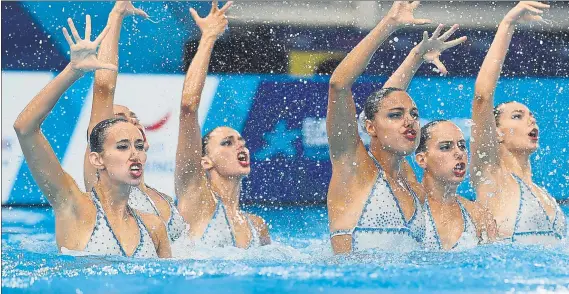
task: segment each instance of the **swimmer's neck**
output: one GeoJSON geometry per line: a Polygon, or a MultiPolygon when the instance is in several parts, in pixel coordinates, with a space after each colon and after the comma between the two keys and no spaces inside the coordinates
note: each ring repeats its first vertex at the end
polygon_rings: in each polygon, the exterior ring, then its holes
{"type": "Polygon", "coordinates": [[[530,158],[531,153],[525,152],[512,152],[507,149],[503,146],[500,146],[500,155],[501,165],[508,173],[512,173],[527,182],[532,182],[532,172],[530,158]]]}
{"type": "Polygon", "coordinates": [[[429,200],[444,204],[451,204],[457,202],[457,191],[458,185],[454,184],[450,184],[442,182],[436,179],[430,174],[426,172],[423,178],[423,186],[429,200]]]}
{"type": "Polygon", "coordinates": [[[393,179],[398,179],[400,175],[400,171],[402,162],[403,162],[404,158],[403,156],[394,154],[385,150],[376,144],[370,144],[370,151],[379,163],[386,175],[393,179]]]}
{"type": "Polygon", "coordinates": [[[128,200],[131,192],[132,186],[124,184],[119,184],[113,181],[109,178],[107,174],[101,174],[99,181],[95,184],[95,188],[100,201],[104,208],[107,215],[109,214],[114,216],[123,217],[125,220],[128,216],[127,207],[128,200]]]}
{"type": "Polygon", "coordinates": [[[241,193],[241,187],[242,177],[223,177],[216,173],[211,173],[209,183],[210,189],[216,193],[220,197],[222,202],[228,211],[234,212],[239,209],[239,200],[241,193]]]}

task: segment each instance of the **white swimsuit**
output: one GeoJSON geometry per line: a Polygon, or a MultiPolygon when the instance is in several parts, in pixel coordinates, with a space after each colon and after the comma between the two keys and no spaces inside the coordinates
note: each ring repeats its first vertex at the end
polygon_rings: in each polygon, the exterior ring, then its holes
{"type": "MultiPolygon", "coordinates": [[[[197,243],[201,246],[212,247],[221,247],[232,246],[236,247],[236,243],[234,234],[227,216],[226,209],[222,202],[216,193],[213,192],[216,203],[215,211],[203,235],[197,243]]],[[[252,235],[250,242],[246,249],[260,245],[260,237],[255,227],[247,214],[245,214],[246,220],[251,231],[252,235]]]]}
{"type": "MultiPolygon", "coordinates": [[[[457,201],[460,208],[464,225],[463,231],[460,237],[456,243],[450,250],[460,250],[470,248],[477,246],[480,242],[479,237],[478,239],[476,228],[469,214],[460,202],[461,201],[457,201]]],[[[425,222],[426,227],[425,238],[423,244],[426,249],[431,250],[441,250],[443,249],[438,231],[437,230],[428,201],[426,198],[424,206],[425,222]]]]}
{"type": "Polygon", "coordinates": [[[406,221],[397,199],[394,194],[382,168],[379,163],[369,151],[369,155],[374,161],[378,170],[378,174],[358,222],[354,228],[347,230],[339,230],[331,232],[331,237],[342,235],[352,235],[352,251],[356,252],[371,249],[375,249],[390,250],[400,248],[407,250],[420,249],[425,233],[425,222],[421,204],[417,196],[407,183],[407,188],[413,198],[415,208],[415,212],[409,221],[406,221]]]}
{"type": "MultiPolygon", "coordinates": [[[[96,223],[89,241],[83,251],[86,252],[98,255],[116,255],[127,256],[127,255],[115,235],[111,228],[108,220],[95,190],[93,189],[90,195],[93,202],[97,210],[96,219],[96,223]]],[[[129,212],[136,220],[139,230],[140,239],[139,244],[131,257],[138,258],[157,258],[158,256],[152,239],[146,227],[134,210],[127,206],[129,212]]]]}
{"type": "MultiPolygon", "coordinates": [[[[555,203],[556,214],[552,222],[541,203],[528,186],[516,175],[512,175],[518,184],[520,189],[520,203],[516,218],[513,234],[511,238],[512,242],[527,244],[555,244],[567,236],[565,216],[559,205],[555,203]]],[[[546,193],[545,189],[541,189],[546,193]]]]}

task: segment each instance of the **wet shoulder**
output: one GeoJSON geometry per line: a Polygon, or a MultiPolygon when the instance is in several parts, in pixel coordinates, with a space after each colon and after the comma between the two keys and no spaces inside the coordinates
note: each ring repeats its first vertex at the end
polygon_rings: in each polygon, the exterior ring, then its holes
{"type": "Polygon", "coordinates": [[[270,237],[269,228],[265,220],[259,216],[253,214],[247,213],[248,218],[250,219],[252,224],[254,227],[254,229],[258,232],[261,243],[261,245],[265,245],[270,243],[270,237]]]}

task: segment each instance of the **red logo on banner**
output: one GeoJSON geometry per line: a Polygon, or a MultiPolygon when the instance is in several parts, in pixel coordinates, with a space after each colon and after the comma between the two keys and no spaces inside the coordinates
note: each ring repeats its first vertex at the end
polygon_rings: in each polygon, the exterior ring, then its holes
{"type": "Polygon", "coordinates": [[[169,113],[166,113],[164,117],[163,117],[158,121],[154,123],[149,125],[145,125],[144,127],[146,131],[154,131],[158,130],[164,126],[167,122],[169,119],[171,115],[171,112],[167,112],[169,113]]]}

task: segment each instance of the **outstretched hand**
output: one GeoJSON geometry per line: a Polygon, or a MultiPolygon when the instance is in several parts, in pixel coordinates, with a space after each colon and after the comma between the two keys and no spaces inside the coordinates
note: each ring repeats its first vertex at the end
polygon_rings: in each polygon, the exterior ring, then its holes
{"type": "Polygon", "coordinates": [[[142,17],[146,19],[149,18],[148,14],[142,10],[138,8],[134,7],[131,1],[116,1],[115,6],[114,5],[113,10],[119,13],[123,16],[134,15],[136,15],[142,17]]]}
{"type": "Polygon", "coordinates": [[[541,9],[548,9],[550,6],[546,4],[534,1],[521,1],[512,9],[508,12],[504,18],[504,21],[512,23],[534,22],[536,21],[541,22],[545,22],[542,17],[544,11],[541,9]]]}
{"type": "Polygon", "coordinates": [[[94,41],[90,41],[91,35],[91,19],[89,14],[86,17],[85,38],[82,40],[71,18],[68,18],[68,22],[73,38],[73,40],[65,27],[62,29],[65,37],[70,47],[70,64],[72,69],[84,72],[94,71],[98,69],[107,69],[117,71],[117,66],[109,63],[103,63],[97,59],[97,48],[109,30],[107,26],[100,35],[94,41]]]}
{"type": "Polygon", "coordinates": [[[448,72],[446,68],[439,58],[442,52],[447,49],[458,45],[462,43],[467,40],[467,37],[465,36],[447,42],[447,39],[458,29],[459,25],[457,24],[453,25],[449,30],[439,37],[444,25],[440,24],[433,33],[433,35],[429,38],[427,30],[423,34],[423,39],[415,48],[425,61],[434,64],[443,75],[446,75],[448,72]]]}
{"type": "Polygon", "coordinates": [[[395,22],[397,26],[421,25],[431,23],[431,20],[427,19],[416,19],[413,14],[416,8],[420,5],[420,1],[395,1],[391,8],[386,16],[395,22]]]}
{"type": "Polygon", "coordinates": [[[227,10],[231,7],[233,3],[232,1],[228,1],[222,8],[218,8],[218,1],[214,0],[212,3],[212,7],[209,14],[205,18],[201,18],[198,14],[194,8],[190,8],[190,13],[200,30],[203,36],[209,36],[217,38],[222,35],[226,28],[228,24],[227,16],[225,14],[227,10]]]}

